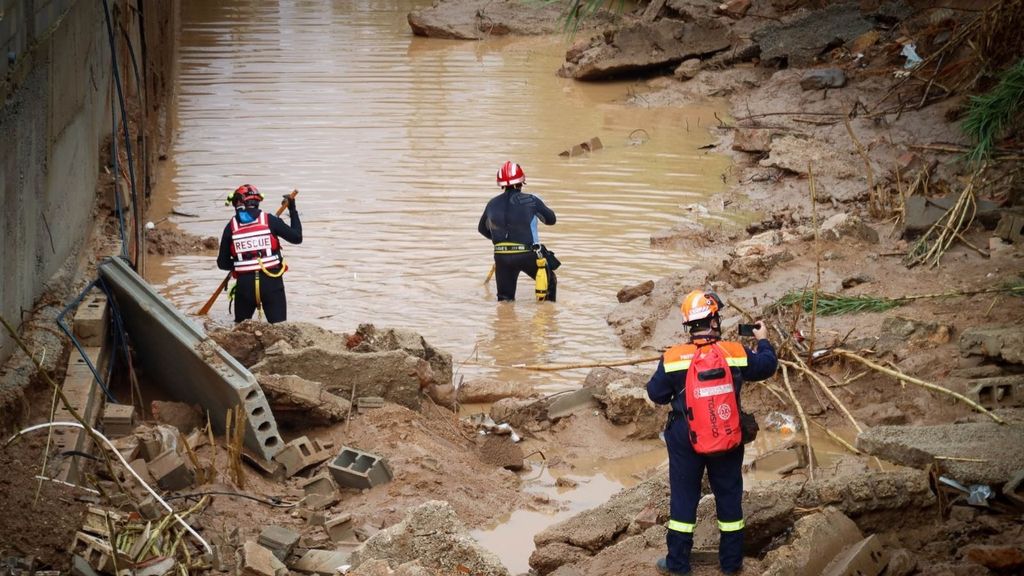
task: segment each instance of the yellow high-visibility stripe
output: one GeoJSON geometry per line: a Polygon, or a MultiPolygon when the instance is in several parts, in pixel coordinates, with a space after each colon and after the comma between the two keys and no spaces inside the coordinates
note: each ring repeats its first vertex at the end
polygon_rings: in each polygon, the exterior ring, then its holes
{"type": "Polygon", "coordinates": [[[494,249],[496,253],[509,254],[527,253],[532,251],[530,247],[520,243],[512,242],[499,242],[494,245],[494,249]]]}
{"type": "Polygon", "coordinates": [[[681,360],[676,362],[664,363],[664,369],[666,373],[671,372],[686,370],[690,367],[691,361],[689,360],[681,360]]]}
{"type": "Polygon", "coordinates": [[[668,523],[667,528],[674,531],[684,533],[693,533],[695,527],[695,523],[688,523],[669,519],[668,523]]]}
{"type": "Polygon", "coordinates": [[[744,520],[741,520],[729,522],[718,521],[720,531],[725,532],[733,532],[738,531],[744,529],[744,520]]]}
{"type": "Polygon", "coordinates": [[[741,358],[733,357],[726,357],[727,364],[732,367],[741,367],[749,365],[747,359],[745,356],[741,358]]]}

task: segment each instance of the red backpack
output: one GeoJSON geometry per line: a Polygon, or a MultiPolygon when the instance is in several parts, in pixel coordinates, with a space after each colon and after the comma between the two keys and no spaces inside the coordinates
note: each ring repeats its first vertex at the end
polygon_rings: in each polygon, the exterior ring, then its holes
{"type": "Polygon", "coordinates": [[[685,397],[691,444],[696,452],[702,454],[713,454],[728,451],[740,445],[742,438],[739,413],[732,374],[722,349],[716,344],[698,346],[687,371],[685,386],[685,397]]]}

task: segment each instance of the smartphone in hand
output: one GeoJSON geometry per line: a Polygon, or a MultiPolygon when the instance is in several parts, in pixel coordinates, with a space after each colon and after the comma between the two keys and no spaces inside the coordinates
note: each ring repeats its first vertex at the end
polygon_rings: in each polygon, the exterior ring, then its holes
{"type": "Polygon", "coordinates": [[[744,324],[742,323],[738,325],[738,332],[740,336],[753,336],[755,328],[757,328],[758,324],[744,324]]]}

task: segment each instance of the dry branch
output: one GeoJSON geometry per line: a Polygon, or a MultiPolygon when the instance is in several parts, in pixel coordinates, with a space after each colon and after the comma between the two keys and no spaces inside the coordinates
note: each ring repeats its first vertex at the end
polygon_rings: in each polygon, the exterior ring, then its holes
{"type": "Polygon", "coordinates": [[[837,349],[832,352],[839,356],[855,360],[877,371],[894,377],[903,382],[914,384],[938,392],[952,396],[967,404],[976,410],[990,417],[999,424],[1006,424],[1004,420],[990,411],[963,395],[945,388],[907,375],[898,370],[884,367],[852,352],[841,349],[837,349]]]}
{"type": "Polygon", "coordinates": [[[804,411],[802,405],[796,397],[790,384],[787,367],[784,363],[782,366],[783,377],[786,389],[797,410],[803,426],[807,448],[808,456],[808,473],[810,481],[814,481],[814,462],[813,447],[811,442],[809,429],[804,411]]]}

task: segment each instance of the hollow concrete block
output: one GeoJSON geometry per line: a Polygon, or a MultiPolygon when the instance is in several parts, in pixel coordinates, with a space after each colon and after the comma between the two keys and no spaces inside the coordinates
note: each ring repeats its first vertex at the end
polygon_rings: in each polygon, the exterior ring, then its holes
{"type": "Polygon", "coordinates": [[[364,452],[348,447],[343,447],[340,453],[328,466],[330,473],[337,484],[360,489],[369,488],[387,483],[393,478],[392,472],[386,462],[379,456],[364,452]]]}

